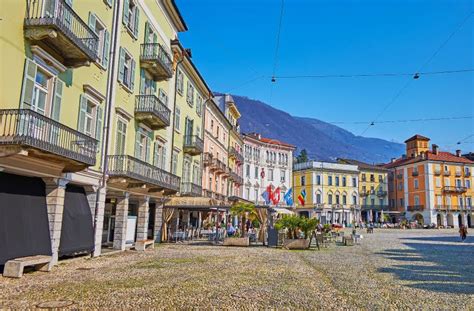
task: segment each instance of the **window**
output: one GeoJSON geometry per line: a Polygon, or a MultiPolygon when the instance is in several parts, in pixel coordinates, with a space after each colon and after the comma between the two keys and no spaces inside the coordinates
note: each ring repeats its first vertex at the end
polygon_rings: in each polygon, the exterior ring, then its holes
{"type": "Polygon", "coordinates": [[[471,188],[471,181],[468,179],[466,179],[465,182],[465,187],[469,189],[471,188]]]}
{"type": "Polygon", "coordinates": [[[321,185],[321,175],[317,175],[316,178],[316,183],[317,185],[321,185]]]}
{"type": "Polygon", "coordinates": [[[437,195],[436,198],[437,205],[440,206],[442,205],[442,197],[441,195],[437,195]]]}
{"type": "Polygon", "coordinates": [[[400,206],[403,207],[404,207],[404,202],[403,198],[400,198],[399,201],[400,206]]]}
{"type": "Polygon", "coordinates": [[[115,155],[123,155],[125,154],[126,142],[126,138],[127,124],[126,122],[119,118],[117,121],[116,145],[115,155]]]}
{"type": "Polygon", "coordinates": [[[246,177],[250,177],[250,165],[248,164],[246,164],[246,170],[245,168],[246,173],[246,177]]]}
{"type": "Polygon", "coordinates": [[[444,178],[444,185],[446,186],[450,186],[450,179],[448,178],[444,178]]]}
{"type": "Polygon", "coordinates": [[[138,38],[139,18],[139,9],[137,5],[134,0],[125,0],[124,3],[123,16],[123,20],[122,18],[123,23],[129,31],[134,38],[138,38]]]}
{"type": "Polygon", "coordinates": [[[254,191],[255,191],[255,202],[257,203],[259,198],[259,194],[258,196],[259,192],[257,187],[254,191]]]}
{"type": "Polygon", "coordinates": [[[245,190],[245,197],[243,197],[247,200],[250,200],[250,188],[247,187],[245,190]]]}
{"type": "Polygon", "coordinates": [[[163,169],[165,169],[166,165],[166,148],[160,141],[156,141],[155,143],[154,156],[154,162],[153,162],[156,167],[163,169]]]}
{"type": "Polygon", "coordinates": [[[172,158],[172,174],[176,175],[177,173],[178,156],[178,152],[174,150],[173,149],[172,158]]]}
{"type": "Polygon", "coordinates": [[[281,170],[280,173],[280,182],[283,183],[286,181],[286,170],[281,170]]]}
{"type": "Polygon", "coordinates": [[[375,204],[375,199],[372,198],[371,201],[371,206],[374,206],[375,204]]]}
{"type": "Polygon", "coordinates": [[[194,87],[190,81],[188,81],[187,84],[186,101],[187,102],[189,106],[193,107],[194,103],[194,87]]]}
{"type": "Polygon", "coordinates": [[[150,135],[151,137],[152,132],[145,129],[141,127],[139,127],[136,132],[135,151],[135,157],[145,162],[148,162],[149,158],[151,141],[150,135]]]}
{"type": "Polygon", "coordinates": [[[98,62],[106,69],[108,65],[108,58],[110,39],[110,35],[103,23],[100,21],[96,15],[90,12],[89,15],[89,28],[92,29],[99,39],[97,48],[98,62]]]}
{"type": "MultiPolygon", "coordinates": [[[[154,95],[156,92],[156,82],[151,79],[143,68],[140,68],[140,91],[139,89],[140,94],[145,95],[154,95]]],[[[167,97],[163,90],[160,87],[160,91],[159,98],[162,103],[166,105],[167,101],[167,97]]]]}
{"type": "Polygon", "coordinates": [[[318,193],[316,195],[316,202],[317,204],[321,204],[321,195],[322,194],[318,193]]]}
{"type": "Polygon", "coordinates": [[[342,198],[342,204],[346,205],[347,203],[347,199],[346,195],[343,195],[342,198]]]}
{"type": "Polygon", "coordinates": [[[414,195],[414,204],[415,206],[419,206],[420,205],[419,196],[418,195],[414,195]]]}
{"type": "Polygon", "coordinates": [[[78,120],[78,130],[86,135],[100,139],[101,132],[102,128],[102,108],[97,101],[93,100],[85,94],[80,94],[80,108],[78,120]]]}
{"type": "Polygon", "coordinates": [[[331,187],[332,183],[332,176],[328,176],[328,185],[330,185],[331,187]]]}
{"type": "Polygon", "coordinates": [[[216,129],[217,135],[216,133],[216,138],[219,139],[220,135],[219,136],[220,132],[220,129],[218,125],[216,129]]]}
{"type": "Polygon", "coordinates": [[[370,174],[370,180],[371,182],[375,182],[375,178],[374,174],[370,174]]]}
{"type": "Polygon", "coordinates": [[[130,53],[124,49],[125,48],[120,47],[119,58],[119,70],[118,81],[125,86],[128,90],[133,91],[134,87],[135,73],[135,68],[136,64],[130,53]]]}
{"type": "Polygon", "coordinates": [[[335,179],[335,185],[338,186],[339,186],[339,176],[336,176],[335,179]]]}
{"type": "Polygon", "coordinates": [[[460,179],[456,179],[455,181],[456,183],[456,187],[461,187],[462,185],[462,181],[460,179]]]}
{"type": "Polygon", "coordinates": [[[269,169],[268,172],[268,179],[269,181],[273,181],[274,180],[274,176],[273,173],[274,173],[273,169],[269,169]]]}
{"type": "Polygon", "coordinates": [[[258,176],[259,172],[258,166],[255,166],[254,174],[255,173],[254,175],[257,180],[259,176],[259,174],[258,176]]]}
{"type": "Polygon", "coordinates": [[[198,93],[197,97],[196,106],[196,112],[200,117],[202,114],[202,108],[203,102],[202,104],[203,100],[202,98],[198,93]]]}
{"type": "Polygon", "coordinates": [[[472,207],[472,198],[470,197],[466,197],[466,206],[468,207],[472,207]]]}
{"type": "Polygon", "coordinates": [[[346,187],[346,178],[344,175],[342,178],[342,186],[345,187],[346,187]]]}
{"type": "Polygon", "coordinates": [[[184,76],[182,71],[180,70],[178,70],[177,73],[177,80],[176,84],[177,91],[181,96],[183,95],[184,87],[184,76]]]}
{"type": "Polygon", "coordinates": [[[366,174],[365,173],[361,175],[361,178],[364,183],[366,180],[366,174]]]}
{"type": "Polygon", "coordinates": [[[214,125],[214,121],[212,120],[211,119],[210,126],[211,133],[213,133],[214,125]]]}
{"type": "Polygon", "coordinates": [[[441,178],[440,177],[436,177],[435,179],[436,187],[441,187],[441,178]]]}
{"type": "Polygon", "coordinates": [[[381,184],[383,181],[383,176],[382,175],[378,175],[378,180],[381,184]]]}
{"type": "Polygon", "coordinates": [[[191,180],[191,159],[189,156],[185,156],[183,160],[183,169],[182,176],[183,182],[190,182],[191,180]]]}
{"type": "Polygon", "coordinates": [[[357,178],[355,177],[352,178],[352,183],[353,187],[357,187],[357,178]]]}
{"type": "Polygon", "coordinates": [[[414,179],[414,189],[418,189],[419,188],[419,184],[418,179],[414,179]]]}
{"type": "Polygon", "coordinates": [[[301,186],[305,186],[305,176],[301,176],[300,178],[301,186]]]}
{"type": "Polygon", "coordinates": [[[333,203],[332,200],[333,196],[332,198],[332,194],[328,194],[328,204],[332,204],[333,203]]]}
{"type": "Polygon", "coordinates": [[[397,189],[400,191],[403,190],[403,183],[401,182],[400,181],[397,185],[397,189]]]}
{"type": "Polygon", "coordinates": [[[175,112],[175,130],[180,131],[180,108],[177,106],[176,105],[175,112]]]}
{"type": "Polygon", "coordinates": [[[336,204],[340,204],[340,195],[338,194],[335,195],[336,204]]]}
{"type": "Polygon", "coordinates": [[[358,196],[354,195],[352,197],[352,204],[355,205],[357,204],[357,197],[358,196]]]}

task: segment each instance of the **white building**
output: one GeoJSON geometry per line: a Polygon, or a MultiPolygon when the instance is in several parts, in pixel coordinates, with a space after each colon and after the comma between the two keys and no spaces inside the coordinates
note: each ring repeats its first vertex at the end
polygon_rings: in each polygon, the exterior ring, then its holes
{"type": "Polygon", "coordinates": [[[288,189],[292,188],[292,170],[294,146],[274,139],[264,138],[260,134],[252,133],[243,136],[244,142],[244,167],[243,176],[244,180],[243,197],[249,201],[254,202],[258,205],[266,205],[262,195],[270,184],[273,192],[280,187],[280,201],[279,206],[285,206],[284,195],[288,189]]]}

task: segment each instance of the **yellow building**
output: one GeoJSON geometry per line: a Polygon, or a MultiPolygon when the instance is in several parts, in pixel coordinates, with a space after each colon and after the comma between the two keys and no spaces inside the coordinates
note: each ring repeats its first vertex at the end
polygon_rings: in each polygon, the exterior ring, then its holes
{"type": "MultiPolygon", "coordinates": [[[[16,236],[12,243],[24,246],[21,255],[52,254],[51,265],[55,264],[60,256],[92,251],[96,255],[100,254],[102,245],[122,250],[128,247],[143,249],[146,241],[160,239],[162,205],[166,197],[187,192],[180,179],[200,186],[203,107],[211,92],[191,61],[190,54],[175,41],[179,33],[188,30],[174,0],[75,1],[67,0],[1,1],[1,11],[10,13],[2,19],[0,46],[2,53],[0,91],[0,178],[3,182],[0,190],[18,207],[14,214],[0,207],[0,216],[21,219],[21,223],[12,222],[13,227],[38,228],[33,236],[27,232],[16,236]],[[65,230],[73,239],[60,239],[65,230]],[[22,189],[19,197],[13,189],[22,189]],[[175,119],[175,109],[181,110],[175,119]],[[35,217],[22,217],[23,213],[35,217]]],[[[7,252],[8,258],[0,256],[0,263],[21,254],[7,252]]]]}
{"type": "Polygon", "coordinates": [[[381,222],[385,221],[384,213],[387,215],[392,214],[392,216],[396,216],[397,212],[389,211],[388,198],[388,170],[382,167],[350,159],[338,159],[339,163],[349,164],[357,166],[359,171],[359,203],[361,210],[362,221],[367,222],[381,222]]]}
{"type": "Polygon", "coordinates": [[[358,185],[359,172],[357,165],[314,161],[308,162],[294,164],[293,169],[293,197],[297,213],[309,217],[317,217],[323,224],[328,223],[337,223],[345,225],[355,222],[359,222],[360,216],[358,185]]]}

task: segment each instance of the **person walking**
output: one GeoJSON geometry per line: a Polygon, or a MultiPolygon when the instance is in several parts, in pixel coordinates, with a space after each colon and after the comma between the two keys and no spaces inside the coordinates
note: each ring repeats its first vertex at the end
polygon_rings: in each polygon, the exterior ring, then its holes
{"type": "Polygon", "coordinates": [[[462,224],[460,227],[459,232],[461,239],[462,242],[464,242],[467,237],[467,228],[466,226],[462,224]]]}

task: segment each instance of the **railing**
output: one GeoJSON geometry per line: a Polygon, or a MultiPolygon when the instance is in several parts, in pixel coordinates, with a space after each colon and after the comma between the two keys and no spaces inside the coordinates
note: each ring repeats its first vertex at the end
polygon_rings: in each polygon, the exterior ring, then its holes
{"type": "Polygon", "coordinates": [[[186,135],[184,138],[184,143],[183,147],[186,148],[191,148],[199,150],[201,152],[203,151],[204,147],[204,142],[199,136],[195,135],[186,135]]]}
{"type": "Polygon", "coordinates": [[[207,166],[211,164],[213,157],[211,153],[205,152],[203,155],[203,160],[202,158],[203,164],[207,166]]]}
{"type": "Polygon", "coordinates": [[[372,210],[381,211],[385,211],[389,210],[389,206],[387,205],[362,205],[361,208],[363,210],[372,210]]]}
{"type": "Polygon", "coordinates": [[[96,153],[98,141],[88,136],[29,109],[5,109],[0,111],[0,145],[23,145],[31,147],[54,154],[86,164],[90,166],[94,166],[96,162],[96,153]]]}
{"type": "Polygon", "coordinates": [[[133,157],[126,155],[112,155],[108,157],[108,171],[109,176],[116,176],[127,177],[170,190],[179,191],[180,183],[180,177],[172,174],[150,164],[133,157]]]}
{"type": "Polygon", "coordinates": [[[215,159],[212,160],[212,166],[216,169],[223,172],[224,171],[225,171],[227,166],[226,165],[226,164],[219,160],[215,158],[215,159]]]}
{"type": "Polygon", "coordinates": [[[434,174],[436,175],[440,175],[441,173],[441,169],[437,168],[439,169],[435,168],[434,170],[434,174]]]}
{"type": "Polygon", "coordinates": [[[141,112],[152,113],[158,117],[166,126],[170,126],[170,110],[157,96],[153,95],[137,95],[136,98],[135,112],[141,112]]]}
{"type": "Polygon", "coordinates": [[[446,192],[451,192],[462,193],[467,191],[467,187],[461,186],[445,186],[444,188],[443,186],[443,191],[446,192]]]}
{"type": "Polygon", "coordinates": [[[204,190],[204,196],[208,197],[209,198],[214,198],[214,193],[212,191],[208,190],[204,190]]]}
{"type": "Polygon", "coordinates": [[[461,177],[462,176],[462,172],[460,171],[455,171],[455,176],[457,177],[461,177]]]}
{"type": "Polygon", "coordinates": [[[98,47],[98,37],[68,4],[63,0],[27,0],[26,18],[24,22],[26,27],[37,26],[54,26],[61,30],[65,36],[72,40],[72,41],[94,61],[97,59],[98,47]]]}
{"type": "Polygon", "coordinates": [[[191,182],[182,182],[181,185],[180,191],[181,195],[201,196],[202,194],[202,187],[199,185],[195,184],[191,182]]]}
{"type": "Polygon", "coordinates": [[[471,172],[469,171],[465,171],[464,175],[466,176],[464,177],[470,177],[471,176],[471,172]]]}
{"type": "Polygon", "coordinates": [[[164,49],[162,45],[158,43],[145,43],[141,45],[141,54],[140,56],[141,60],[154,61],[158,61],[170,77],[173,75],[172,60],[168,52],[164,49]]]}
{"type": "Polygon", "coordinates": [[[449,170],[447,171],[443,171],[443,175],[446,176],[450,176],[450,174],[451,174],[449,170]]]}
{"type": "Polygon", "coordinates": [[[412,176],[419,176],[419,172],[414,170],[413,172],[412,170],[412,176]]]}
{"type": "Polygon", "coordinates": [[[411,212],[418,211],[423,211],[424,209],[424,205],[410,205],[412,206],[407,206],[407,210],[411,212]]]}
{"type": "Polygon", "coordinates": [[[238,184],[243,184],[243,179],[240,175],[235,172],[231,171],[230,174],[231,179],[238,184]]]}
{"type": "Polygon", "coordinates": [[[244,161],[243,157],[240,152],[239,152],[234,148],[236,147],[230,147],[229,151],[229,155],[234,156],[238,162],[242,162],[244,161]]]}
{"type": "Polygon", "coordinates": [[[387,195],[387,191],[382,191],[378,190],[377,192],[377,196],[381,197],[382,196],[386,196],[387,195]]]}
{"type": "Polygon", "coordinates": [[[368,195],[368,191],[366,190],[364,190],[360,192],[359,195],[359,196],[364,197],[368,195]]]}

